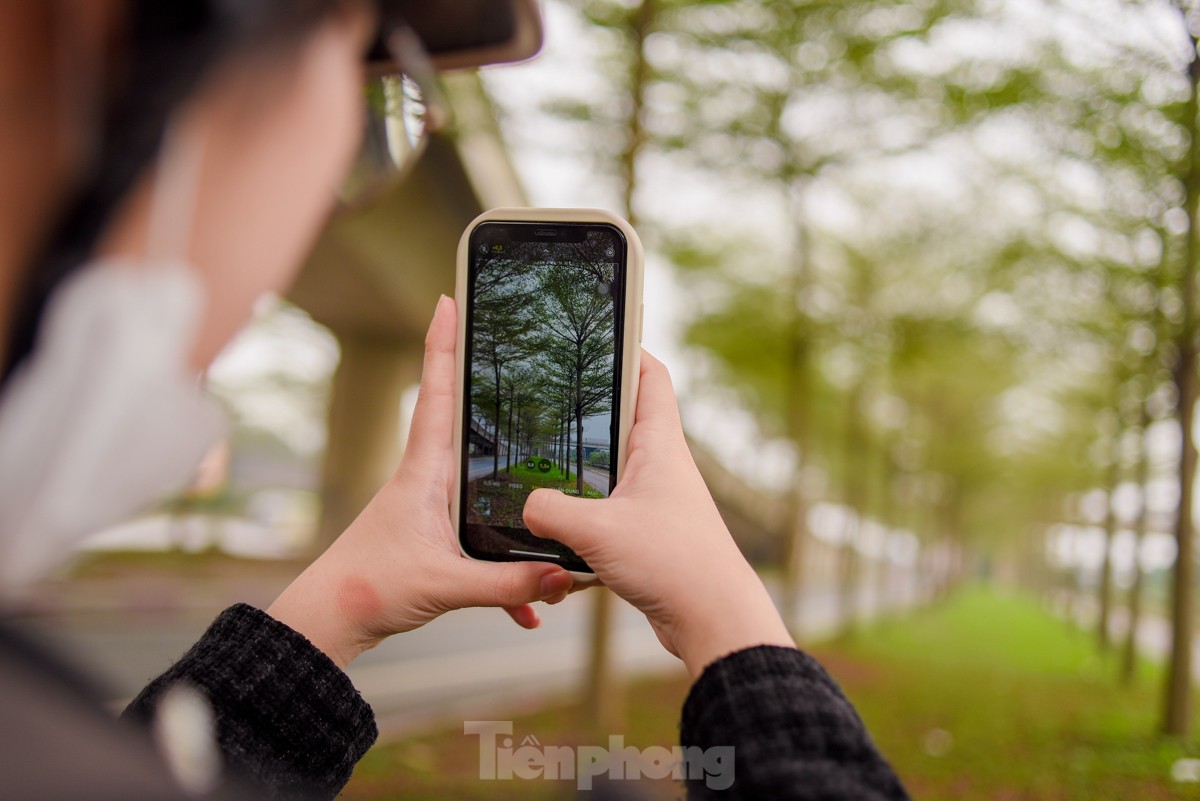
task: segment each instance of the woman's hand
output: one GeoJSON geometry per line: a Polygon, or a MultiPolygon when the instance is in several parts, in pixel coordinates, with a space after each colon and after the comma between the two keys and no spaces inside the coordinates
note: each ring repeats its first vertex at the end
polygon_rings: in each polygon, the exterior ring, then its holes
{"type": "Polygon", "coordinates": [[[572,588],[571,574],[556,565],[536,562],[484,563],[461,556],[449,518],[450,493],[456,462],[452,449],[452,430],[456,416],[454,403],[456,318],[453,300],[442,297],[427,335],[422,381],[405,454],[395,474],[344,533],[284,591],[266,612],[304,635],[341,667],[389,635],[414,629],[451,610],[471,606],[503,606],[520,626],[533,629],[541,622],[529,603],[540,600],[556,603],[572,588]]]}
{"type": "Polygon", "coordinates": [[[661,363],[643,351],[636,417],[630,437],[627,465],[610,499],[574,498],[553,490],[540,489],[529,495],[523,518],[533,533],[562,542],[578,553],[610,588],[645,613],[665,647],[683,660],[694,678],[710,663],[734,651],[760,644],[795,646],[763,584],[735,545],[693,461],[685,441],[669,374],[661,363]]]}

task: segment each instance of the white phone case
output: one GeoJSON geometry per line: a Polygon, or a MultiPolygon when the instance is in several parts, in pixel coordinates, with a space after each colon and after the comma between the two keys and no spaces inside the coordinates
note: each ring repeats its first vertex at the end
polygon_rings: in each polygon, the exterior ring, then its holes
{"type": "MultiPolygon", "coordinates": [[[[623,475],[627,458],[628,439],[635,413],[639,382],[643,311],[642,298],[643,290],[644,252],[638,235],[629,223],[608,211],[590,209],[497,208],[481,214],[467,228],[460,240],[457,256],[456,289],[455,295],[458,314],[455,396],[456,417],[453,435],[453,451],[457,461],[451,498],[451,518],[456,540],[463,555],[472,558],[462,547],[459,528],[461,484],[462,480],[461,459],[464,394],[466,315],[469,259],[469,239],[473,230],[482,222],[506,222],[589,223],[610,224],[622,231],[627,243],[627,258],[625,288],[625,317],[623,329],[624,350],[622,359],[620,417],[616,455],[617,475],[623,475]]],[[[598,581],[594,573],[571,571],[577,582],[586,583],[598,581]]]]}

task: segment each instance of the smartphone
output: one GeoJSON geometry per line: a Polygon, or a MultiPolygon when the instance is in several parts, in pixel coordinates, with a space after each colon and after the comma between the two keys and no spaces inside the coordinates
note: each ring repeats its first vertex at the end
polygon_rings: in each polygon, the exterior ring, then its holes
{"type": "Polygon", "coordinates": [[[455,448],[458,460],[450,510],[461,550],[467,557],[489,561],[545,561],[560,564],[583,582],[596,578],[586,563],[567,547],[532,535],[523,522],[524,501],[535,488],[545,487],[585,498],[607,498],[621,477],[636,403],[642,321],[643,250],[633,227],[618,217],[601,210],[499,209],[483,214],[469,225],[459,244],[456,293],[458,316],[455,448]]]}

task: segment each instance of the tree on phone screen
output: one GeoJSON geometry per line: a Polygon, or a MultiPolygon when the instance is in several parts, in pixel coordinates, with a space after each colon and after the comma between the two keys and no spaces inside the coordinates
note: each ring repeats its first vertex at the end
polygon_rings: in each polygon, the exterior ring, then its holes
{"type": "Polygon", "coordinates": [[[584,494],[584,423],[586,418],[612,411],[615,332],[612,296],[597,290],[599,286],[610,286],[613,280],[612,264],[608,264],[606,274],[600,265],[590,260],[585,262],[557,263],[546,269],[541,283],[540,306],[544,333],[539,350],[547,374],[553,382],[566,389],[569,413],[574,423],[576,488],[580,496],[584,494]],[[580,264],[587,265],[582,270],[584,276],[600,274],[604,281],[582,280],[580,264]]]}
{"type": "Polygon", "coordinates": [[[498,478],[504,405],[506,393],[504,384],[505,368],[528,354],[531,344],[527,311],[530,299],[536,287],[517,259],[504,258],[491,261],[478,272],[475,281],[474,294],[472,350],[472,403],[492,426],[494,443],[492,479],[498,478]]]}

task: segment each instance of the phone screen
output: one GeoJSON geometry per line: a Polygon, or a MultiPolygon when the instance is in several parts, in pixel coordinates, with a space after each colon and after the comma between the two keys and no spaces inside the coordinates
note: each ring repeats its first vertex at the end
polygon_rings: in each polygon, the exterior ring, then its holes
{"type": "Polygon", "coordinates": [[[618,437],[627,244],[618,227],[602,223],[484,222],[469,237],[470,258],[466,333],[459,531],[465,551],[473,557],[495,561],[540,560],[558,563],[570,570],[589,571],[585,562],[563,545],[531,535],[523,521],[524,501],[534,489],[544,487],[585,498],[606,498],[617,482],[616,443],[618,437]]]}

